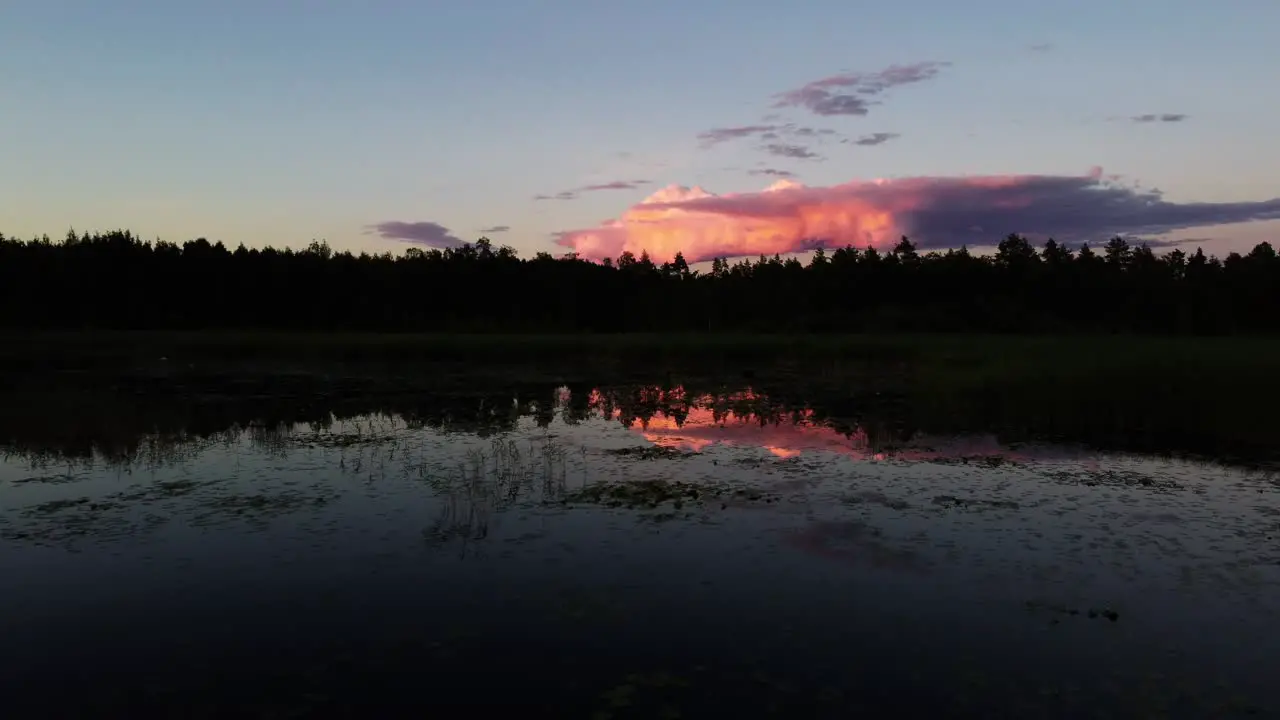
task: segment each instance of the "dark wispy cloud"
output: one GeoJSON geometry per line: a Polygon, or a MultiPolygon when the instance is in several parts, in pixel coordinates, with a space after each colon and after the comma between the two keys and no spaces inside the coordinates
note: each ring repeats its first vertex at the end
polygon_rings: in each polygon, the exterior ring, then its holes
{"type": "Polygon", "coordinates": [[[795,137],[804,138],[820,138],[835,135],[837,134],[835,130],[827,128],[817,128],[802,126],[797,126],[793,124],[784,125],[783,131],[795,137]]]}
{"type": "Polygon", "coordinates": [[[762,124],[715,128],[698,135],[701,147],[708,148],[726,141],[747,138],[753,138],[766,143],[758,148],[771,155],[795,159],[818,160],[822,157],[807,145],[813,143],[822,144],[829,138],[838,136],[837,131],[829,128],[819,128],[790,123],[779,124],[762,124]]]}
{"type": "Polygon", "coordinates": [[[631,180],[627,181],[613,181],[605,183],[588,185],[578,188],[578,192],[587,192],[609,190],[625,190],[636,189],[650,182],[647,180],[631,180]]]}
{"type": "Polygon", "coordinates": [[[770,143],[763,146],[762,150],[774,156],[796,159],[813,160],[821,159],[822,156],[806,147],[801,145],[784,143],[770,143]]]}
{"type": "Polygon", "coordinates": [[[509,225],[495,225],[481,229],[481,233],[488,234],[495,234],[508,232],[511,228],[509,225]]]}
{"type": "Polygon", "coordinates": [[[555,200],[572,200],[578,198],[578,193],[574,191],[562,191],[557,193],[549,195],[547,194],[538,194],[533,197],[534,201],[555,200]]]}
{"type": "Polygon", "coordinates": [[[900,137],[899,133],[881,132],[861,136],[849,142],[855,145],[862,146],[874,146],[879,145],[900,137]]]}
{"type": "Polygon", "coordinates": [[[697,135],[700,145],[705,148],[727,141],[755,136],[764,133],[775,132],[779,126],[774,124],[750,125],[713,128],[697,135]]]}
{"type": "Polygon", "coordinates": [[[818,128],[789,123],[774,123],[715,128],[701,133],[697,136],[701,148],[709,148],[724,142],[752,137],[763,140],[777,140],[783,138],[818,140],[839,134],[834,130],[827,128],[818,128]]]}
{"type": "Polygon", "coordinates": [[[413,222],[387,221],[373,225],[372,228],[381,238],[405,241],[437,248],[459,247],[465,242],[456,236],[447,228],[435,222],[425,221],[413,222]]]}
{"type": "Polygon", "coordinates": [[[1153,123],[1157,122],[1164,123],[1173,123],[1185,121],[1190,117],[1186,114],[1180,113],[1166,113],[1162,114],[1144,114],[1130,117],[1133,122],[1140,123],[1153,123]]]}
{"type": "Polygon", "coordinates": [[[603,183],[591,184],[549,195],[543,194],[535,195],[533,199],[538,201],[547,200],[560,200],[564,201],[577,199],[583,193],[616,190],[635,190],[651,182],[647,180],[620,180],[603,183]]]}
{"type": "Polygon", "coordinates": [[[755,176],[770,176],[782,178],[793,178],[797,175],[790,171],[782,169],[765,167],[749,170],[748,174],[755,176]]]}
{"type": "Polygon", "coordinates": [[[803,108],[819,116],[867,115],[871,106],[879,103],[878,98],[894,87],[922,82],[936,77],[950,62],[928,61],[906,65],[893,65],[879,71],[870,73],[851,72],[835,75],[808,83],[801,87],[776,95],[775,108],[794,107],[803,108]]]}
{"type": "MultiPolygon", "coordinates": [[[[1144,244],[1153,249],[1166,248],[1174,248],[1189,245],[1195,246],[1205,244],[1206,238],[1170,238],[1155,236],[1124,234],[1118,235],[1124,238],[1132,245],[1144,244]]],[[[1099,245],[1099,242],[1091,243],[1091,247],[1099,245]]],[[[1085,243],[1070,243],[1077,246],[1085,243]]]]}
{"type": "Polygon", "coordinates": [[[1100,242],[1117,235],[1144,238],[1151,244],[1174,244],[1167,234],[1187,229],[1265,220],[1280,220],[1280,198],[1245,202],[1173,202],[1158,191],[1110,183],[1099,168],[1085,175],[1017,175],[901,178],[877,181],[858,181],[827,187],[807,187],[793,183],[760,192],[717,196],[699,188],[668,187],[600,227],[559,233],[559,242],[591,258],[616,257],[621,251],[648,252],[656,260],[668,260],[680,251],[688,261],[804,251],[816,247],[891,246],[904,234],[926,249],[988,244],[1014,231],[1034,238],[1053,237],[1067,243],[1100,242]]]}

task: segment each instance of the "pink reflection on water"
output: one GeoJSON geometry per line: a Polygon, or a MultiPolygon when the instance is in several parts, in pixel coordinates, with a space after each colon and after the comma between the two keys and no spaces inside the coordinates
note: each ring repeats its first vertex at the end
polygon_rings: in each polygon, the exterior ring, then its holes
{"type": "Polygon", "coordinates": [[[750,391],[731,395],[688,398],[682,389],[666,390],[653,388],[640,391],[636,396],[664,408],[648,419],[625,416],[623,410],[598,391],[592,393],[589,404],[605,418],[617,420],[630,430],[656,446],[695,452],[701,452],[715,446],[760,448],[781,459],[789,459],[815,453],[835,453],[860,460],[879,461],[888,460],[923,461],[964,457],[994,457],[1014,461],[1031,459],[1027,453],[1002,446],[992,435],[951,438],[916,438],[906,446],[894,448],[876,447],[864,428],[845,434],[817,420],[811,410],[789,413],[777,418],[762,417],[749,409],[752,404],[766,399],[750,391]]]}

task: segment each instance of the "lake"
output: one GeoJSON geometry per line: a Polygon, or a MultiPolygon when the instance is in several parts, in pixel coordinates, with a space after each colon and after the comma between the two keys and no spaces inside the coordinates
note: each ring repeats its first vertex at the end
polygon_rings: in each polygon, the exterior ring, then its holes
{"type": "Polygon", "coordinates": [[[498,710],[568,718],[827,717],[916,712],[948,717],[1243,717],[1280,711],[1280,632],[1280,478],[1265,465],[1095,450],[1084,444],[1005,442],[990,432],[933,435],[782,400],[742,385],[707,393],[655,386],[547,387],[514,393],[454,393],[416,411],[337,413],[317,399],[305,415],[189,424],[134,415],[124,436],[75,436],[76,443],[9,440],[0,464],[0,663],[5,717],[162,716],[203,717],[454,717],[498,710]]]}

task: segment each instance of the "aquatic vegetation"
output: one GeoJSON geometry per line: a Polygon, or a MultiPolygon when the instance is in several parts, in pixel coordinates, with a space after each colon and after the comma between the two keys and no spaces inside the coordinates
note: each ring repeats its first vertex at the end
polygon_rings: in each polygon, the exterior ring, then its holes
{"type": "Polygon", "coordinates": [[[201,487],[202,483],[191,479],[180,479],[182,480],[162,481],[157,481],[154,486],[157,494],[166,497],[179,497],[190,493],[201,487]]]}
{"type": "Polygon", "coordinates": [[[880,491],[870,490],[864,490],[844,497],[841,501],[852,506],[864,503],[878,505],[895,510],[907,510],[913,508],[910,503],[901,499],[890,498],[880,491]]]}
{"type": "Polygon", "coordinates": [[[779,496],[758,489],[737,487],[728,484],[696,483],[659,479],[649,480],[603,482],[591,484],[563,497],[563,502],[573,504],[595,504],[607,507],[636,509],[641,508],[654,509],[666,503],[678,510],[687,502],[705,504],[729,499],[749,502],[770,504],[779,501],[779,496]]]}
{"type": "MultiPolygon", "coordinates": [[[[1091,607],[1084,610],[1056,603],[1050,603],[1033,600],[1029,600],[1024,604],[1026,609],[1031,612],[1044,611],[1056,616],[1083,617],[1089,619],[1096,619],[1101,618],[1114,622],[1118,621],[1120,616],[1117,611],[1109,607],[1091,607]]],[[[1058,620],[1055,616],[1051,620],[1051,624],[1057,624],[1058,620]]]]}
{"type": "Polygon", "coordinates": [[[460,540],[464,554],[468,542],[485,539],[488,535],[493,516],[517,506],[528,507],[557,500],[565,494],[567,479],[566,450],[547,432],[537,444],[531,439],[524,445],[512,438],[498,437],[492,439],[488,448],[475,448],[467,451],[453,473],[429,474],[421,465],[419,475],[442,499],[436,518],[421,534],[429,542],[438,545],[460,540]]]}
{"type": "MultiPolygon", "coordinates": [[[[50,500],[24,510],[22,513],[25,516],[45,516],[66,510],[83,506],[91,506],[91,499],[83,496],[82,498],[50,500]]],[[[89,509],[96,509],[95,506],[89,509]]]]}
{"type": "Polygon", "coordinates": [[[1162,491],[1183,490],[1181,483],[1169,478],[1154,477],[1150,474],[1111,469],[1101,470],[1073,469],[1049,472],[1046,476],[1060,482],[1083,485],[1089,487],[1109,486],[1114,487],[1136,487],[1162,491]]]}
{"type": "Polygon", "coordinates": [[[652,446],[629,447],[607,450],[609,454],[641,460],[649,460],[663,458],[677,458],[693,456],[698,453],[667,446],[651,445],[652,446]]]}
{"type": "Polygon", "coordinates": [[[342,448],[379,447],[396,444],[399,429],[397,419],[389,415],[372,415],[360,417],[342,423],[342,428],[334,433],[334,419],[331,414],[328,418],[307,422],[307,433],[297,433],[294,426],[281,425],[264,429],[259,442],[275,441],[297,447],[310,448],[342,448]]]}
{"type": "Polygon", "coordinates": [[[946,508],[970,509],[974,510],[997,509],[1009,509],[1016,510],[1021,507],[1017,502],[1002,500],[996,500],[977,498],[964,498],[948,495],[938,495],[931,500],[933,504],[946,508]]]}
{"type": "Polygon", "coordinates": [[[962,455],[953,457],[941,456],[936,456],[929,459],[929,462],[940,464],[980,465],[990,468],[997,468],[1009,464],[1016,464],[1016,462],[1006,457],[995,455],[962,455]]]}
{"type": "Polygon", "coordinates": [[[214,498],[207,503],[207,507],[216,512],[229,512],[239,515],[257,515],[268,516],[286,513],[308,506],[322,506],[332,498],[327,494],[309,495],[298,492],[279,492],[277,493],[260,493],[240,495],[231,495],[214,498]]]}
{"type": "Polygon", "coordinates": [[[80,541],[96,542],[119,541],[151,533],[172,522],[212,525],[236,519],[264,520],[304,509],[321,507],[337,496],[330,490],[293,488],[271,492],[238,493],[220,481],[182,478],[130,484],[126,489],[97,495],[51,499],[18,509],[12,522],[0,532],[0,537],[37,544],[67,546],[80,541]]]}
{"type": "Polygon", "coordinates": [[[60,485],[73,483],[83,481],[87,476],[83,473],[73,473],[69,471],[67,473],[59,474],[31,476],[11,481],[14,486],[30,485],[60,485]]]}

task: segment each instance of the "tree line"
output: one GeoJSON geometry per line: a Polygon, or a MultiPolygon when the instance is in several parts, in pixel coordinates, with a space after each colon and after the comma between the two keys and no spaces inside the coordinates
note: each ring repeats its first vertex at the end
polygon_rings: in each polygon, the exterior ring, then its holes
{"type": "Polygon", "coordinates": [[[262,330],[466,332],[1025,332],[1112,332],[1194,334],[1276,333],[1280,328],[1280,261],[1269,242],[1223,258],[1177,249],[1160,253],[1117,237],[1094,249],[1087,244],[1075,249],[1051,239],[1038,249],[1022,235],[1009,235],[989,254],[971,253],[965,248],[923,253],[906,237],[890,250],[851,247],[816,251],[808,262],[776,256],[731,262],[716,258],[708,271],[695,271],[681,256],[662,264],[628,252],[602,263],[544,253],[526,259],[486,238],[448,250],[412,248],[399,255],[335,252],[324,242],[313,242],[304,250],[230,248],[203,238],[182,243],[144,241],[127,230],[91,234],[69,231],[62,240],[0,238],[0,326],[13,329],[262,330]]]}

